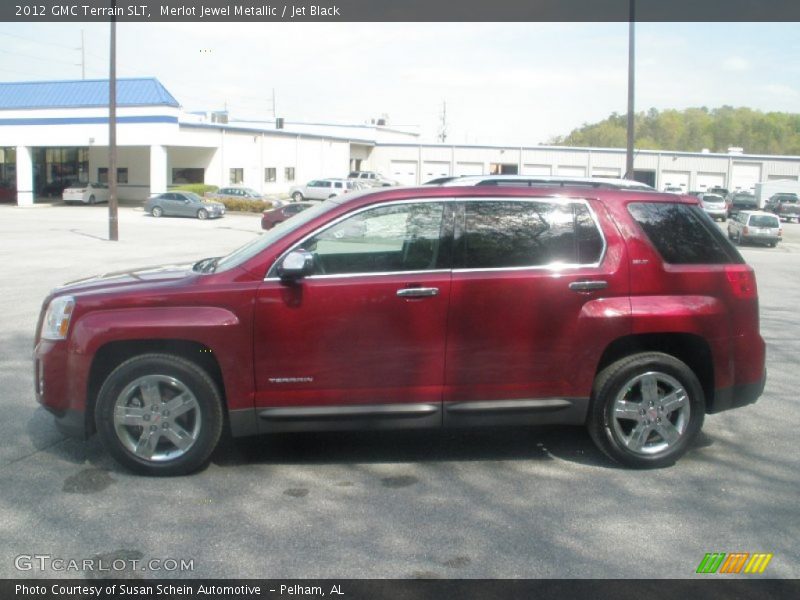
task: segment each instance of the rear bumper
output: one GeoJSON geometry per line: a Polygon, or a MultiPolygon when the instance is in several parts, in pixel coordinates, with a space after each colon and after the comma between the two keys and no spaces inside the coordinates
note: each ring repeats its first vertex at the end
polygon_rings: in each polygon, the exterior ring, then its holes
{"type": "Polygon", "coordinates": [[[713,405],[709,408],[708,413],[713,414],[755,403],[762,394],[765,387],[766,379],[766,370],[760,381],[753,383],[733,386],[729,388],[716,389],[713,405]]]}

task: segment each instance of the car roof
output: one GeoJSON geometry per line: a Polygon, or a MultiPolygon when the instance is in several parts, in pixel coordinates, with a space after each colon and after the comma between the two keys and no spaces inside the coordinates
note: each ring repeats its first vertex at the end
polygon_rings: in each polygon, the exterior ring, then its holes
{"type": "Polygon", "coordinates": [[[597,177],[544,176],[526,175],[471,175],[457,177],[450,181],[439,184],[448,187],[452,186],[479,185],[480,183],[495,184],[501,183],[513,186],[516,182],[523,186],[568,186],[572,185],[584,187],[645,190],[652,191],[652,186],[636,181],[624,179],[597,177]]]}
{"type": "Polygon", "coordinates": [[[397,200],[442,198],[443,199],[477,198],[482,199],[509,198],[540,198],[595,199],[602,202],[629,201],[676,203],[699,205],[699,200],[693,196],[659,192],[651,189],[634,190],[597,188],[589,188],[585,186],[560,186],[556,188],[552,186],[545,185],[541,186],[397,186],[360,191],[334,197],[325,201],[340,205],[366,205],[397,200]]]}

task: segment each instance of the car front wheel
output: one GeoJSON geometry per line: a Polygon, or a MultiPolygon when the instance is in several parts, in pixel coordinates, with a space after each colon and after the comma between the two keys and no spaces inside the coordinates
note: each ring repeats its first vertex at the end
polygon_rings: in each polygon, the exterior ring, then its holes
{"type": "Polygon", "coordinates": [[[693,371],[685,363],[670,355],[654,352],[632,355],[617,361],[605,368],[596,378],[587,425],[591,436],[599,448],[612,459],[629,467],[642,468],[656,468],[671,465],[685,453],[702,427],[705,411],[705,402],[702,387],[693,371]]]}
{"type": "Polygon", "coordinates": [[[301,192],[297,191],[292,194],[292,198],[294,202],[299,202],[303,200],[303,195],[301,192]]]}
{"type": "Polygon", "coordinates": [[[201,220],[204,220],[208,218],[208,213],[206,209],[199,209],[197,213],[197,218],[201,220]]]}
{"type": "Polygon", "coordinates": [[[216,385],[209,375],[193,362],[169,354],[145,354],[130,359],[117,367],[106,379],[99,392],[95,413],[97,430],[105,446],[114,458],[132,471],[152,475],[181,475],[196,471],[207,463],[220,437],[222,428],[222,400],[216,385]]]}
{"type": "Polygon", "coordinates": [[[160,207],[156,206],[152,208],[151,213],[153,217],[158,218],[162,216],[163,214],[163,209],[160,207]]]}

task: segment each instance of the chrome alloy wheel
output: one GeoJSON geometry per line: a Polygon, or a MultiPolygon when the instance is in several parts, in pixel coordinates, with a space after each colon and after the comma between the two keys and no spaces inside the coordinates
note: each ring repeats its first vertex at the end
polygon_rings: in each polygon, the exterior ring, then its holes
{"type": "Polygon", "coordinates": [[[195,443],[200,433],[202,422],[200,407],[196,398],[186,385],[174,377],[153,374],[137,378],[125,387],[118,396],[114,405],[113,419],[116,435],[124,447],[136,456],[147,461],[161,462],[175,459],[184,455],[195,443]]]}
{"type": "Polygon", "coordinates": [[[650,371],[634,377],[621,387],[620,391],[614,399],[611,411],[611,425],[618,440],[631,452],[641,455],[653,455],[669,449],[677,444],[686,431],[690,421],[690,403],[688,393],[676,378],[661,372],[650,371]]]}

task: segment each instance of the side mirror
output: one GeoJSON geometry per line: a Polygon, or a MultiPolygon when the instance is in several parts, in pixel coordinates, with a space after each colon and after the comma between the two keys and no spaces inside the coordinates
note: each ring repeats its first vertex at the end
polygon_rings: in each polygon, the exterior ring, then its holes
{"type": "Polygon", "coordinates": [[[314,269],[314,258],[312,253],[301,249],[290,252],[283,259],[277,269],[278,276],[284,280],[295,280],[311,274],[314,269]]]}

